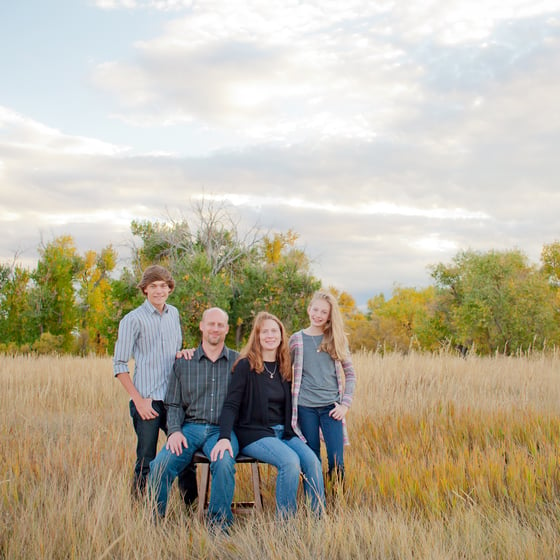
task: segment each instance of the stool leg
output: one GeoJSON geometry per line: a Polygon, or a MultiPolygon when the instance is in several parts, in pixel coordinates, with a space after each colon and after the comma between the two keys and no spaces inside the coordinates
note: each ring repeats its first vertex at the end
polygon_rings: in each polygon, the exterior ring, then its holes
{"type": "Polygon", "coordinates": [[[252,479],[253,488],[254,496],[254,506],[257,511],[261,512],[263,508],[262,504],[262,500],[260,484],[260,474],[259,469],[258,462],[253,462],[255,463],[251,463],[252,479]]]}
{"type": "Polygon", "coordinates": [[[197,515],[199,520],[202,521],[204,518],[204,513],[207,506],[208,500],[209,485],[210,481],[209,471],[210,471],[208,463],[201,463],[197,466],[200,468],[200,476],[198,486],[198,510],[197,515]]]}

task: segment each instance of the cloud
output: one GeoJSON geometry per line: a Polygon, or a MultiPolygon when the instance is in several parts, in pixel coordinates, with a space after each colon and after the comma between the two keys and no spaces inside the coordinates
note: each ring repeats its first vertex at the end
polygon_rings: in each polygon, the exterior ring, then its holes
{"type": "Polygon", "coordinates": [[[114,155],[125,152],[127,148],[104,142],[94,138],[89,138],[64,134],[58,130],[45,125],[22,115],[6,107],[0,106],[0,129],[10,138],[9,145],[24,150],[30,150],[50,155],[54,154],[65,155],[114,155]]]}
{"type": "Polygon", "coordinates": [[[110,242],[126,246],[131,219],[165,219],[166,214],[184,213],[201,196],[230,203],[247,226],[257,222],[266,230],[298,232],[301,246],[313,260],[314,271],[327,283],[351,292],[361,302],[394,284],[422,286],[430,282],[427,266],[451,258],[458,249],[523,248],[536,260],[543,244],[557,237],[557,212],[560,202],[555,181],[560,128],[557,100],[560,95],[560,31],[557,6],[548,1],[398,3],[353,1],[275,2],[176,2],[97,0],[105,18],[115,9],[165,21],[118,57],[106,56],[93,70],[90,83],[107,97],[107,117],[99,126],[106,138],[127,138],[119,141],[102,141],[94,134],[73,134],[8,107],[0,107],[0,179],[3,183],[1,256],[19,248],[35,249],[39,235],[74,234],[80,247],[99,249],[110,242]]]}
{"type": "MultiPolygon", "coordinates": [[[[338,3],[293,5],[289,9],[273,3],[242,4],[216,3],[210,11],[195,10],[188,16],[170,22],[160,37],[136,43],[136,59],[125,62],[112,61],[97,66],[93,81],[101,88],[118,95],[122,105],[122,117],[139,121],[156,117],[166,122],[201,121],[210,126],[232,129],[242,127],[247,139],[263,141],[266,137],[286,142],[288,138],[304,139],[342,136],[364,138],[374,138],[377,126],[395,112],[394,102],[406,95],[403,71],[396,62],[403,53],[377,39],[357,16],[357,5],[352,3],[342,9],[338,3]],[[358,26],[353,34],[337,27],[345,24],[358,26]],[[393,84],[391,96],[386,95],[388,81],[393,84]]],[[[370,7],[364,17],[375,17],[378,10],[370,7]]]]}
{"type": "Polygon", "coordinates": [[[558,24],[549,15],[555,8],[551,1],[530,4],[516,0],[504,6],[502,2],[471,2],[466,10],[464,2],[402,5],[325,2],[309,2],[293,5],[258,2],[195,4],[167,24],[160,36],[137,42],[135,58],[125,61],[113,61],[98,65],[93,77],[95,85],[120,99],[120,110],[113,116],[127,123],[143,126],[185,126],[210,132],[207,136],[215,149],[229,149],[274,143],[289,146],[346,139],[362,143],[382,139],[401,150],[403,138],[429,152],[432,147],[455,163],[469,148],[456,131],[470,119],[475,103],[488,104],[488,98],[501,99],[504,92],[494,92],[527,71],[532,79],[532,64],[544,58],[554,59],[557,48],[558,24]],[[452,136],[439,139],[439,126],[454,127],[452,136]]]}
{"type": "Polygon", "coordinates": [[[162,11],[175,11],[190,7],[193,3],[192,0],[94,0],[95,6],[104,10],[112,10],[123,9],[127,10],[144,9],[148,9],[162,11]]]}

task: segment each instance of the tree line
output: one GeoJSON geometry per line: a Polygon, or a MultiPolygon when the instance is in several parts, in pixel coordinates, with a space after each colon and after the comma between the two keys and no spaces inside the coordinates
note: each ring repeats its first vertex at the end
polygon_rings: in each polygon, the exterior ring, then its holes
{"type": "MultiPolygon", "coordinates": [[[[136,286],[143,269],[150,264],[160,264],[170,269],[176,280],[176,288],[168,301],[180,310],[185,346],[196,346],[199,341],[198,325],[202,311],[210,305],[220,306],[229,313],[231,326],[227,344],[239,349],[250,330],[253,316],[263,308],[281,317],[290,333],[307,325],[306,307],[312,292],[323,287],[320,280],[312,275],[310,258],[295,245],[299,236],[294,232],[262,234],[256,227],[243,234],[228,210],[200,204],[193,220],[132,221],[131,232],[140,243],[132,249],[130,263],[117,271],[118,254],[110,244],[99,252],[89,250],[80,256],[71,235],[62,235],[39,247],[39,258],[35,269],[24,268],[16,262],[0,264],[0,353],[40,353],[112,354],[119,322],[123,315],[141,303],[143,298],[136,286]]],[[[477,252],[469,250],[458,252],[450,263],[432,265],[430,272],[434,284],[424,289],[395,286],[390,299],[378,294],[367,301],[367,310],[359,310],[351,294],[328,288],[336,295],[344,315],[352,350],[363,349],[378,351],[434,351],[449,348],[486,354],[497,352],[509,354],[556,347],[560,341],[560,241],[543,246],[540,265],[531,264],[520,250],[477,252]]]]}

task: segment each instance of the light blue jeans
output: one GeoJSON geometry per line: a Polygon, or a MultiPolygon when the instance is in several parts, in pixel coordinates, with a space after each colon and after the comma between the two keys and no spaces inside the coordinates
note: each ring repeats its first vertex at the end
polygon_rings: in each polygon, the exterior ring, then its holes
{"type": "MultiPolygon", "coordinates": [[[[219,426],[210,424],[185,423],[182,428],[182,433],[187,438],[188,447],[178,456],[163,447],[150,464],[150,471],[148,482],[150,491],[157,501],[157,511],[160,516],[164,516],[166,512],[169,491],[175,478],[191,462],[193,454],[201,449],[208,458],[219,437],[219,426]]],[[[222,458],[210,463],[211,477],[211,492],[208,513],[210,521],[222,524],[230,524],[233,520],[231,505],[233,499],[235,483],[235,458],[238,453],[238,444],[236,436],[232,432],[231,441],[234,454],[233,459],[227,451],[222,458]]]]}
{"type": "Polygon", "coordinates": [[[255,458],[265,463],[271,464],[276,467],[278,471],[276,483],[276,506],[278,514],[283,517],[294,514],[297,509],[297,492],[301,473],[303,473],[304,491],[314,512],[320,515],[325,507],[325,496],[323,476],[321,464],[310,447],[298,437],[293,437],[289,439],[282,439],[284,429],[283,425],[272,426],[276,437],[264,437],[244,447],[241,453],[255,458]]]}

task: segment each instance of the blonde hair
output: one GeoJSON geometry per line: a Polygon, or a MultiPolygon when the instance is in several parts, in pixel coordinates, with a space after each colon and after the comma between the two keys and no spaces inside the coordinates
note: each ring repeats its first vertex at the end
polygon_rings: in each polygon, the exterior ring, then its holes
{"type": "Polygon", "coordinates": [[[349,345],[347,336],[344,330],[344,323],[337,300],[330,292],[322,291],[316,291],[313,295],[308,308],[309,309],[314,301],[320,300],[327,301],[330,307],[329,318],[323,330],[323,338],[320,347],[321,350],[329,354],[333,360],[342,360],[348,357],[349,351],[349,345]]]}
{"type": "Polygon", "coordinates": [[[259,374],[264,371],[264,363],[260,341],[260,332],[262,328],[262,324],[267,320],[273,320],[279,327],[281,335],[281,341],[277,351],[276,359],[282,378],[286,381],[291,381],[292,377],[292,370],[288,339],[284,325],[276,316],[268,312],[262,311],[257,314],[253,322],[253,326],[247,343],[241,351],[238,359],[233,368],[234,370],[240,358],[247,358],[250,366],[252,370],[259,374]]]}

